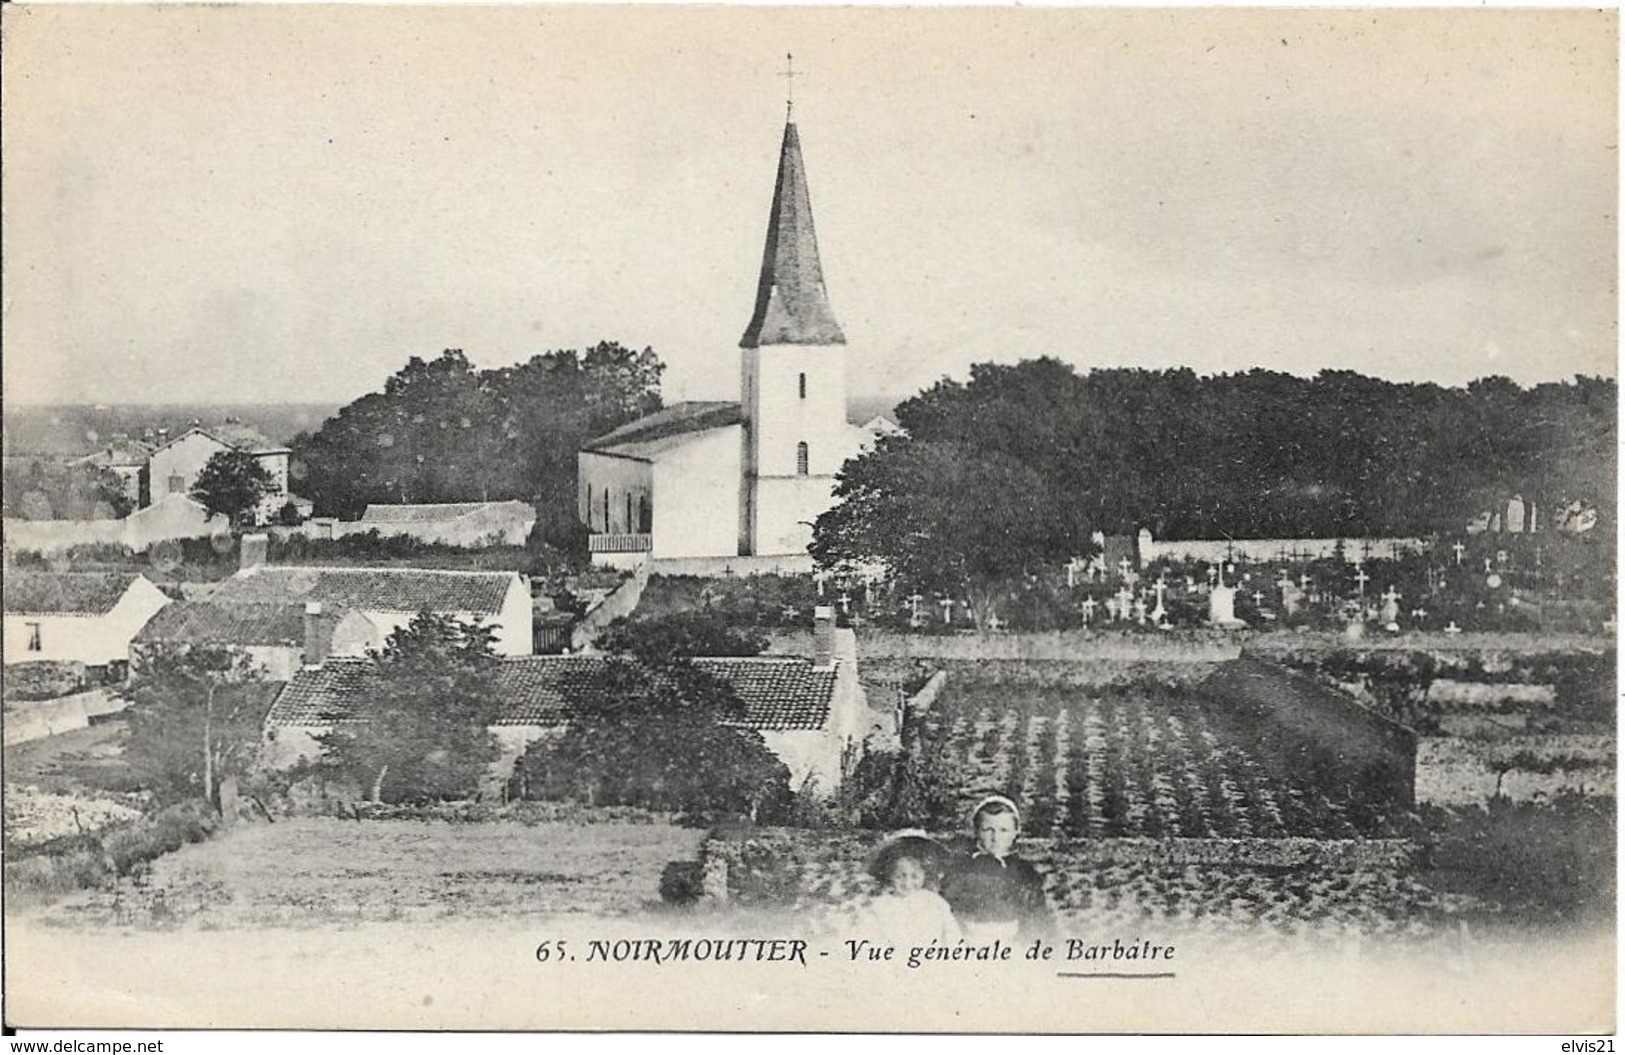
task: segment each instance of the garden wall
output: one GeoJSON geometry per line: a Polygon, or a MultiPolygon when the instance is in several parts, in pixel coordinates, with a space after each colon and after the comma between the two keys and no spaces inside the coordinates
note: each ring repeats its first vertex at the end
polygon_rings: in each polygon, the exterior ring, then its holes
{"type": "MultiPolygon", "coordinates": [[[[1114,867],[1301,870],[1336,872],[1377,871],[1391,874],[1408,870],[1417,863],[1419,850],[1411,841],[1391,839],[1126,839],[1072,840],[1023,837],[1016,851],[1045,874],[1052,901],[1063,912],[1072,908],[1065,895],[1070,877],[1114,867]]],[[[713,831],[701,846],[699,857],[707,899],[753,904],[806,905],[833,904],[872,891],[875,883],[867,875],[867,862],[884,833],[764,827],[713,831]]],[[[954,835],[942,835],[939,840],[950,846],[963,843],[954,835]]]]}
{"type": "Polygon", "coordinates": [[[1395,807],[1408,809],[1414,805],[1417,742],[1415,733],[1358,705],[1354,700],[1286,667],[1247,656],[1219,668],[1202,683],[1202,692],[1215,702],[1254,757],[1277,777],[1292,784],[1311,783],[1333,801],[1385,813],[1395,807]]]}

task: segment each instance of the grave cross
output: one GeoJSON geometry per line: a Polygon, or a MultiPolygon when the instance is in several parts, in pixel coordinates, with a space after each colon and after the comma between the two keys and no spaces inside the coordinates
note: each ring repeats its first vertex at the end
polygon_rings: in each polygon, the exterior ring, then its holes
{"type": "Polygon", "coordinates": [[[1005,624],[998,616],[996,611],[990,613],[987,621],[989,629],[995,632],[1000,631],[1005,624]]]}
{"type": "Polygon", "coordinates": [[[1123,579],[1127,580],[1132,566],[1131,562],[1127,557],[1123,557],[1119,561],[1117,566],[1123,579]]]}
{"type": "Polygon", "coordinates": [[[1396,590],[1394,586],[1390,586],[1386,592],[1381,595],[1383,600],[1392,604],[1396,604],[1404,596],[1396,590]]]}
{"type": "Polygon", "coordinates": [[[1093,615],[1097,606],[1095,599],[1091,596],[1087,596],[1080,604],[1080,608],[1082,612],[1085,625],[1088,625],[1092,620],[1093,615]]]}
{"type": "Polygon", "coordinates": [[[944,623],[950,623],[954,602],[951,598],[944,597],[937,603],[943,608],[943,619],[944,623]]]}
{"type": "Polygon", "coordinates": [[[850,614],[851,595],[844,589],[837,600],[842,609],[843,614],[850,614]]]}
{"type": "Polygon", "coordinates": [[[924,600],[923,595],[917,593],[911,595],[908,599],[910,605],[911,615],[911,620],[917,623],[920,618],[920,603],[924,600]]]}
{"type": "Polygon", "coordinates": [[[1412,618],[1419,621],[1425,620],[1428,614],[1427,610],[1423,607],[1419,606],[1411,611],[1412,618]]]}
{"type": "Polygon", "coordinates": [[[1357,564],[1354,578],[1357,584],[1359,596],[1363,596],[1364,587],[1369,580],[1369,576],[1361,565],[1357,564]]]}
{"type": "Polygon", "coordinates": [[[1459,634],[1463,631],[1452,619],[1444,630],[1445,633],[1453,635],[1459,634]]]}
{"type": "Polygon", "coordinates": [[[1301,589],[1307,591],[1312,582],[1311,578],[1306,571],[1300,576],[1298,581],[1301,589]]]}
{"type": "Polygon", "coordinates": [[[1264,595],[1262,592],[1256,590],[1250,595],[1255,608],[1260,608],[1264,595]]]}
{"type": "Polygon", "coordinates": [[[1464,544],[1459,541],[1451,547],[1455,556],[1456,564],[1460,567],[1466,548],[1464,544]]]}

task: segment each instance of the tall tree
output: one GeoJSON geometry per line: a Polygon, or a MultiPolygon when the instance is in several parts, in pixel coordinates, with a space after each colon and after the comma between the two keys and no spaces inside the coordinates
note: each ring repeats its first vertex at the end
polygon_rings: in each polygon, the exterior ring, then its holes
{"type": "Polygon", "coordinates": [[[476,793],[489,765],[498,757],[498,745],[490,729],[499,712],[496,681],[497,667],[491,628],[467,624],[447,616],[424,612],[391,634],[357,697],[355,719],[340,724],[319,738],[325,762],[332,770],[359,783],[373,802],[425,802],[469,797],[476,793]]]}
{"type": "Polygon", "coordinates": [[[128,715],[131,735],[123,756],[162,801],[200,796],[218,811],[222,782],[248,775],[258,754],[265,718],[274,697],[247,656],[224,649],[195,647],[148,652],[133,672],[128,715]]]}
{"type": "Polygon", "coordinates": [[[68,464],[41,458],[26,461],[7,459],[0,494],[5,516],[34,520],[67,519],[79,520],[124,518],[134,509],[120,477],[113,470],[85,463],[68,464]]]}
{"type": "Polygon", "coordinates": [[[261,461],[249,452],[235,448],[229,448],[212,455],[201,470],[190,494],[211,513],[223,515],[236,524],[248,519],[263,498],[275,490],[275,481],[261,461]]]}

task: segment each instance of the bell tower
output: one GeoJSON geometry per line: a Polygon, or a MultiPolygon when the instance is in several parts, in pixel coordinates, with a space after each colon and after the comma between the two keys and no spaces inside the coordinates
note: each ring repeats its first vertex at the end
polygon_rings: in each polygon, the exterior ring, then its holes
{"type": "Polygon", "coordinates": [[[783,554],[803,551],[811,536],[811,521],[829,507],[836,472],[852,451],[846,416],[846,340],[829,304],[820,262],[798,130],[787,114],[753,314],[741,340],[743,442],[739,548],[740,554],[783,554]]]}

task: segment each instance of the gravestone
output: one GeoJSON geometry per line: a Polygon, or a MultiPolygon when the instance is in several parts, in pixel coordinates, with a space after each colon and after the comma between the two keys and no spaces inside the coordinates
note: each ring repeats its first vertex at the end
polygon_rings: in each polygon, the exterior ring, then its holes
{"type": "Polygon", "coordinates": [[[1236,587],[1221,585],[1214,585],[1209,594],[1209,623],[1215,627],[1222,629],[1240,629],[1246,626],[1245,622],[1236,617],[1234,608],[1236,591],[1236,587]]]}

